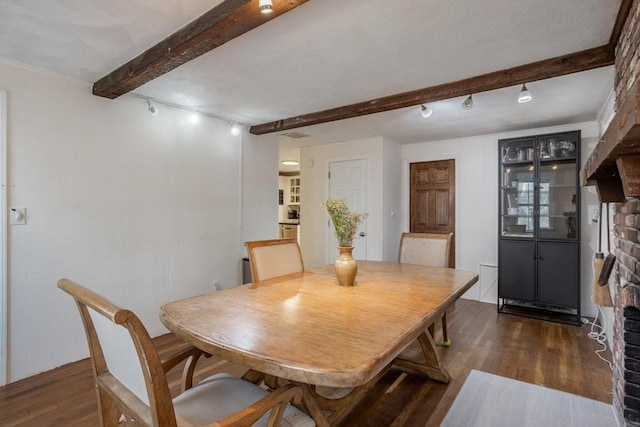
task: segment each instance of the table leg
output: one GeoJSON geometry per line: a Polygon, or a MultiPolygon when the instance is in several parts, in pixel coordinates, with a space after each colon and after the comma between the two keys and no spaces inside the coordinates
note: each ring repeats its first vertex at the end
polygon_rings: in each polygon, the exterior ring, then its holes
{"type": "Polygon", "coordinates": [[[420,347],[421,353],[419,358],[411,357],[406,351],[402,353],[394,360],[393,364],[397,366],[425,374],[430,378],[439,382],[448,383],[450,380],[450,375],[441,362],[436,349],[436,346],[431,334],[426,330],[416,340],[420,347]]]}
{"type": "Polygon", "coordinates": [[[253,370],[254,369],[249,369],[241,378],[244,380],[252,383],[258,385],[264,380],[265,376],[265,374],[261,372],[253,370]]]}
{"type": "Polygon", "coordinates": [[[317,427],[329,427],[330,425],[328,420],[319,405],[317,401],[314,397],[314,393],[311,386],[304,384],[298,384],[303,390],[303,396],[302,401],[305,406],[309,416],[315,421],[317,427]]]}

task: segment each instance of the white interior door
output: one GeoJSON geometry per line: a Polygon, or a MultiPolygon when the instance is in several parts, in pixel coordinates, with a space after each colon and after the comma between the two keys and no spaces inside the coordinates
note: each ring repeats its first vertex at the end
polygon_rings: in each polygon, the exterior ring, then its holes
{"type": "MultiPolygon", "coordinates": [[[[367,207],[367,159],[356,159],[358,160],[339,161],[329,162],[329,199],[345,199],[351,211],[359,213],[364,212],[368,212],[367,207]]],[[[360,226],[354,242],[354,246],[353,257],[356,259],[367,260],[367,221],[365,220],[360,226]]],[[[329,238],[327,240],[329,243],[327,250],[328,258],[328,263],[337,258],[337,241],[333,227],[329,220],[328,227],[329,238]]]]}

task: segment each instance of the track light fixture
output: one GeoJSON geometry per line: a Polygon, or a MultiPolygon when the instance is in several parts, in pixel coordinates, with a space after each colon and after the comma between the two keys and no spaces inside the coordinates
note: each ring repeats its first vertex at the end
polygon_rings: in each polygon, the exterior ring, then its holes
{"type": "Polygon", "coordinates": [[[268,14],[273,12],[273,7],[272,0],[259,0],[259,7],[260,13],[264,14],[268,14]]]}
{"type": "Polygon", "coordinates": [[[150,100],[148,98],[147,100],[148,110],[150,114],[154,116],[158,114],[158,109],[155,105],[151,104],[150,100]]]}
{"type": "Polygon", "coordinates": [[[473,101],[472,94],[470,94],[466,100],[462,103],[462,108],[466,110],[471,110],[473,107],[473,101]]]}
{"type": "Polygon", "coordinates": [[[532,100],[532,96],[528,90],[527,89],[525,84],[523,82],[522,88],[519,94],[518,99],[518,103],[524,103],[528,102],[532,100]]]}
{"type": "Polygon", "coordinates": [[[236,136],[240,134],[241,130],[240,126],[236,123],[232,123],[231,125],[230,123],[230,131],[231,135],[236,136]]]}
{"type": "Polygon", "coordinates": [[[433,112],[432,109],[425,104],[421,104],[421,111],[422,117],[427,118],[432,115],[433,112]]]}
{"type": "Polygon", "coordinates": [[[240,134],[243,128],[242,123],[231,121],[227,118],[222,117],[212,114],[181,105],[175,104],[161,100],[140,95],[136,95],[137,97],[146,101],[147,105],[147,109],[150,114],[155,116],[160,111],[156,105],[159,104],[189,113],[185,117],[187,121],[194,125],[198,124],[202,121],[203,117],[206,117],[217,120],[226,124],[229,131],[232,135],[236,136],[240,134]]]}

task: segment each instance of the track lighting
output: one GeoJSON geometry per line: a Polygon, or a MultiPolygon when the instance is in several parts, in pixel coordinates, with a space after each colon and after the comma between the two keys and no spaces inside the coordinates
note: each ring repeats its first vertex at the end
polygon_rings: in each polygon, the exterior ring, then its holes
{"type": "Polygon", "coordinates": [[[217,120],[226,124],[229,131],[232,135],[236,136],[240,134],[243,128],[242,123],[230,121],[229,119],[181,105],[175,104],[165,101],[140,95],[137,95],[137,97],[146,101],[147,105],[147,109],[150,114],[156,116],[160,109],[155,105],[160,104],[165,106],[184,111],[187,114],[185,119],[192,124],[195,125],[199,124],[203,119],[205,117],[217,120]]]}
{"type": "Polygon", "coordinates": [[[158,109],[155,105],[151,104],[150,100],[147,99],[148,110],[150,114],[154,116],[158,114],[158,109]]]}
{"type": "Polygon", "coordinates": [[[471,110],[473,107],[473,103],[472,94],[470,94],[466,100],[462,103],[462,108],[466,110],[471,110]]]}
{"type": "Polygon", "coordinates": [[[421,104],[421,111],[422,117],[427,118],[433,113],[432,109],[425,104],[421,104]]]}
{"type": "Polygon", "coordinates": [[[264,14],[268,14],[273,12],[273,7],[272,0],[259,0],[259,7],[260,13],[264,14]]]}
{"type": "Polygon", "coordinates": [[[518,99],[518,103],[524,103],[528,102],[532,100],[532,96],[528,90],[527,89],[525,84],[523,82],[522,88],[519,94],[518,99]]]}

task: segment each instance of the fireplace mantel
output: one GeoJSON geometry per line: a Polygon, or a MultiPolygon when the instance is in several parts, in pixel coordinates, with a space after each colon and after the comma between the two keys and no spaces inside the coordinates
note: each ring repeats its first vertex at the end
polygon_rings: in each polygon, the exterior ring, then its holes
{"type": "Polygon", "coordinates": [[[624,101],[619,107],[614,117],[599,143],[595,147],[580,173],[581,185],[596,185],[599,197],[601,202],[624,202],[626,198],[640,197],[640,81],[636,80],[626,96],[624,101]]]}

